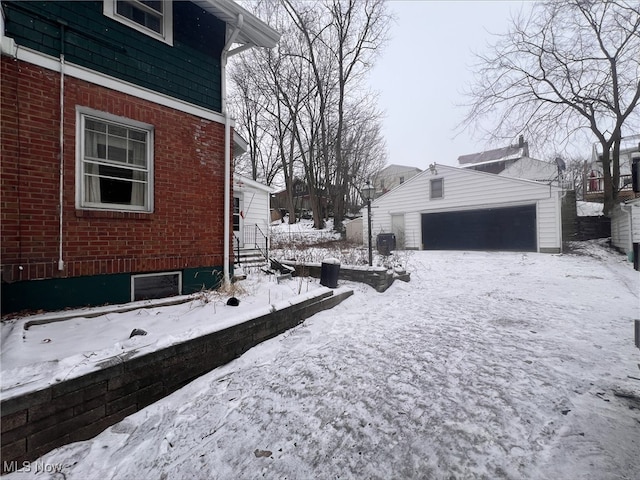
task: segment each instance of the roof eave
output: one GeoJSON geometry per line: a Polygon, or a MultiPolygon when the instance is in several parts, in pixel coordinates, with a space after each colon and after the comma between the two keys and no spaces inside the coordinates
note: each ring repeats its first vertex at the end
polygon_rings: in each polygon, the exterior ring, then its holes
{"type": "Polygon", "coordinates": [[[229,25],[236,26],[238,19],[238,15],[242,14],[243,22],[240,31],[236,39],[236,43],[247,44],[259,47],[272,48],[276,46],[281,36],[281,34],[241,6],[230,0],[192,0],[192,2],[209,13],[216,16],[229,25]]]}

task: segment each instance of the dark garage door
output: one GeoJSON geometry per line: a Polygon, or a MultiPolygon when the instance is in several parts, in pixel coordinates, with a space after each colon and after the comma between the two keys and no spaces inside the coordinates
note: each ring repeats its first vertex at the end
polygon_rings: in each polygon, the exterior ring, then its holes
{"type": "Polygon", "coordinates": [[[523,206],[427,214],[422,214],[422,236],[423,248],[427,250],[501,250],[524,251],[537,251],[536,230],[536,205],[523,206]]]}

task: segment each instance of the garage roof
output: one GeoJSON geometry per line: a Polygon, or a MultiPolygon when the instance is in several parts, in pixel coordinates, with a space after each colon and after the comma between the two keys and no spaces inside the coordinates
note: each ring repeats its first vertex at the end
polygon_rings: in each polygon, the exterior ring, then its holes
{"type": "Polygon", "coordinates": [[[243,24],[236,38],[236,43],[250,45],[258,47],[272,48],[276,46],[280,38],[281,34],[272,28],[264,22],[231,0],[192,0],[194,4],[225,22],[227,25],[236,26],[238,22],[238,15],[241,14],[243,18],[243,24]]]}

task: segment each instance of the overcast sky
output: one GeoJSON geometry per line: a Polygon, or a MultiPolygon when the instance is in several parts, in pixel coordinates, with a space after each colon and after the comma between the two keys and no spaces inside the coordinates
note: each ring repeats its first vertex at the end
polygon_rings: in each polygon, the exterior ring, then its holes
{"type": "Polygon", "coordinates": [[[531,2],[502,0],[490,1],[449,1],[417,0],[409,1],[391,0],[387,6],[397,16],[390,33],[391,39],[371,74],[370,81],[372,89],[379,92],[379,107],[386,112],[384,131],[388,152],[388,163],[415,166],[424,170],[432,162],[456,166],[458,156],[507,145],[486,146],[480,139],[474,139],[467,131],[454,138],[456,125],[463,119],[465,108],[456,106],[466,101],[462,93],[471,78],[469,66],[474,62],[472,52],[482,51],[493,40],[492,33],[503,33],[509,28],[511,15],[531,6],[531,2]]]}

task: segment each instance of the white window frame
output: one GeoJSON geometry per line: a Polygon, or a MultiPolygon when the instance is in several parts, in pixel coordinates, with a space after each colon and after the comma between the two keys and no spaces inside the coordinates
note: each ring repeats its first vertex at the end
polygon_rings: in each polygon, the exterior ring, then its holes
{"type": "Polygon", "coordinates": [[[131,275],[131,302],[135,301],[135,279],[145,277],[164,276],[171,276],[178,275],[178,291],[177,295],[182,295],[182,288],[183,284],[181,271],[168,271],[166,272],[155,273],[141,274],[137,274],[131,275]]]}
{"type": "Polygon", "coordinates": [[[435,200],[444,198],[444,178],[432,178],[429,185],[430,191],[429,196],[430,194],[430,199],[435,200]],[[441,195],[439,196],[434,196],[433,187],[434,182],[435,182],[438,181],[441,183],[441,195]]]}
{"type": "Polygon", "coordinates": [[[76,107],[76,208],[90,210],[135,212],[146,213],[153,213],[154,207],[154,129],[152,125],[126,118],[84,107],[76,107]],[[147,135],[146,150],[146,158],[147,164],[146,168],[147,176],[146,189],[144,193],[144,202],[143,206],[111,203],[91,202],[86,199],[85,185],[85,122],[87,118],[97,121],[128,128],[145,131],[147,135]]]}
{"type": "MultiPolygon", "coordinates": [[[[173,46],[173,0],[162,0],[163,7],[163,11],[161,15],[162,19],[162,33],[157,32],[122,15],[117,12],[117,3],[124,0],[103,0],[103,13],[104,15],[158,40],[173,46]]],[[[128,3],[135,4],[139,9],[159,14],[155,10],[151,9],[138,0],[126,0],[128,3]]]]}

